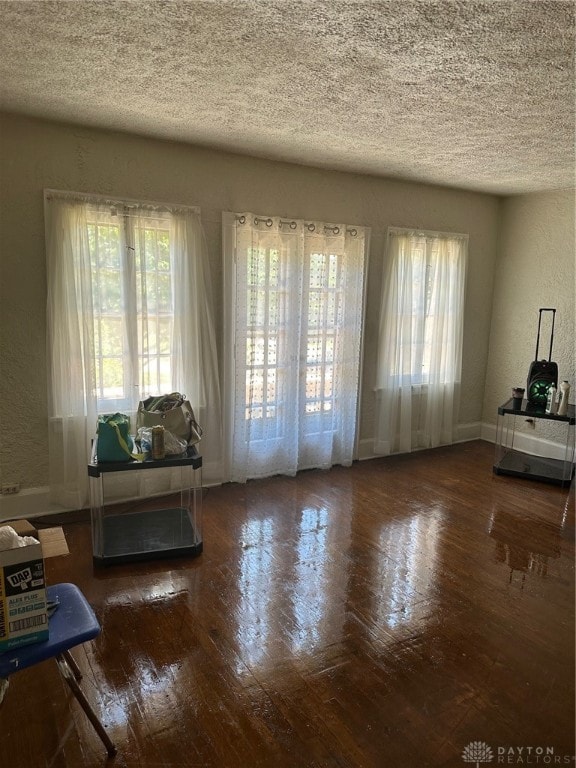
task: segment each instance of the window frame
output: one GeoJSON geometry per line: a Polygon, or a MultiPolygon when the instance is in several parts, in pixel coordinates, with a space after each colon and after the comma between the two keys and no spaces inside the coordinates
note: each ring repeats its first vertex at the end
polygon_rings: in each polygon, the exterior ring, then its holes
{"type": "Polygon", "coordinates": [[[87,225],[89,242],[91,227],[97,231],[99,227],[117,228],[117,240],[118,264],[106,267],[117,274],[120,307],[115,311],[102,310],[104,285],[95,277],[103,265],[94,263],[99,259],[99,253],[90,247],[94,333],[93,361],[94,365],[94,393],[99,413],[114,409],[130,410],[134,401],[130,391],[134,386],[133,377],[139,382],[138,386],[146,389],[146,384],[155,391],[168,391],[172,365],[171,339],[174,328],[174,277],[170,246],[171,220],[162,221],[156,212],[145,213],[133,215],[134,206],[115,207],[106,213],[99,202],[87,205],[87,225]],[[166,234],[168,263],[167,275],[169,288],[168,311],[162,311],[158,290],[159,258],[158,237],[161,232],[166,234]],[[111,321],[118,320],[119,326],[120,348],[109,353],[103,350],[102,329],[107,315],[111,321]],[[121,368],[121,383],[114,389],[105,382],[106,361],[125,361],[121,368]],[[154,329],[155,349],[152,353],[145,347],[143,327],[145,323],[154,329]],[[147,236],[150,231],[157,244],[152,257],[155,262],[152,269],[148,268],[147,236]],[[146,298],[137,285],[150,286],[150,280],[137,277],[143,273],[154,276],[152,282],[156,290],[146,290],[146,298]],[[167,338],[162,341],[158,333],[162,320],[168,320],[167,338]],[[145,376],[147,358],[156,372],[145,376]],[[162,377],[163,361],[168,357],[168,373],[162,377]],[[152,302],[155,310],[144,314],[143,307],[152,302]],[[146,226],[146,218],[150,218],[151,226],[146,226]],[[132,364],[126,364],[127,358],[132,359],[132,364]],[[167,352],[161,352],[168,342],[167,352]]]}

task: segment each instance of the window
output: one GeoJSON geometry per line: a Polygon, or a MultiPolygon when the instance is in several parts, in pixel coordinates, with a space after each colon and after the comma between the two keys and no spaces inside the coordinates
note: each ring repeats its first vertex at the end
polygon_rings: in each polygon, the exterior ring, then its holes
{"type": "Polygon", "coordinates": [[[130,409],[135,382],[145,394],[169,392],[172,385],[172,337],[174,325],[173,268],[170,252],[170,222],[151,214],[135,217],[131,214],[87,207],[87,227],[92,284],[92,298],[94,334],[95,390],[99,412],[111,407],[130,409]]]}
{"type": "MultiPolygon", "coordinates": [[[[246,383],[245,418],[250,421],[271,420],[282,435],[283,423],[277,416],[285,386],[284,379],[295,366],[283,369],[285,361],[296,362],[289,346],[290,322],[286,315],[291,298],[288,293],[291,282],[288,262],[283,260],[277,248],[248,248],[246,252],[246,270],[247,316],[244,331],[246,335],[246,383]]],[[[303,388],[300,394],[304,414],[311,415],[331,412],[336,404],[333,383],[337,349],[343,321],[342,311],[346,286],[345,254],[341,253],[310,253],[305,260],[304,269],[305,288],[302,298],[302,307],[294,321],[300,317],[302,338],[297,341],[303,348],[301,377],[303,388]]],[[[256,437],[257,426],[253,425],[252,438],[256,437]]]]}
{"type": "Polygon", "coordinates": [[[202,445],[204,476],[215,481],[221,479],[221,414],[209,266],[198,209],[100,198],[50,190],[45,195],[48,292],[47,309],[48,327],[50,440],[49,451],[51,499],[67,508],[79,508],[87,502],[87,463],[99,413],[120,411],[132,416],[140,400],[150,395],[179,391],[188,396],[204,432],[202,445]]]}
{"type": "Polygon", "coordinates": [[[390,229],[388,234],[387,263],[383,284],[377,374],[378,417],[375,450],[379,453],[411,450],[415,447],[429,447],[453,441],[453,426],[461,369],[465,277],[468,237],[463,235],[390,229]]]}
{"type": "Polygon", "coordinates": [[[230,479],[238,480],[280,473],[292,474],[299,469],[351,463],[355,446],[363,307],[365,230],[337,225],[256,217],[252,214],[224,215],[225,275],[232,276],[225,304],[231,308],[225,320],[228,347],[225,390],[231,393],[227,405],[227,427],[230,479]]]}
{"type": "Polygon", "coordinates": [[[309,260],[307,323],[306,335],[305,410],[306,414],[319,414],[332,411],[336,404],[335,397],[334,379],[337,348],[343,324],[342,310],[344,305],[344,293],[346,289],[347,267],[345,253],[310,253],[309,260]]]}
{"type": "MultiPolygon", "coordinates": [[[[438,361],[436,353],[441,350],[444,363],[440,368],[441,379],[446,382],[453,381],[458,374],[457,367],[459,359],[458,350],[454,348],[459,336],[454,331],[460,322],[460,303],[458,294],[461,284],[459,273],[463,269],[462,252],[458,241],[428,236],[420,236],[401,240],[397,243],[398,253],[392,245],[395,273],[392,278],[403,293],[403,306],[397,308],[402,319],[402,332],[398,338],[398,351],[392,362],[395,375],[413,385],[427,384],[438,361]]],[[[390,238],[397,237],[396,233],[391,233],[390,238]]]]}

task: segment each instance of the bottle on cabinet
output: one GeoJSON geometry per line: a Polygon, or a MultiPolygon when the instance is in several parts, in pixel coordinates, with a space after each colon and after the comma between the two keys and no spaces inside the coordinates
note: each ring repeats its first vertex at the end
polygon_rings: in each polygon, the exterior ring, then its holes
{"type": "Polygon", "coordinates": [[[568,381],[564,380],[560,385],[560,398],[557,411],[557,415],[566,416],[568,409],[568,401],[570,390],[570,385],[568,381]]]}
{"type": "Polygon", "coordinates": [[[557,400],[557,392],[556,388],[553,383],[548,390],[548,395],[546,409],[546,413],[551,414],[555,414],[557,410],[558,405],[557,400]]]}

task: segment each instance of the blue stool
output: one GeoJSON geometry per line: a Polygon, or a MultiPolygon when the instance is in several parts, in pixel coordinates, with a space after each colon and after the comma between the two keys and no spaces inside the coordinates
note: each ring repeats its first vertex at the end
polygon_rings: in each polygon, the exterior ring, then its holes
{"type": "Polygon", "coordinates": [[[79,667],[70,653],[70,649],[96,637],[100,633],[101,629],[95,614],[82,593],[75,585],[63,583],[47,587],[48,602],[56,604],[56,608],[49,620],[49,640],[0,653],[0,705],[8,687],[8,678],[14,673],[48,659],[55,658],[60,671],[106,748],[109,756],[116,754],[116,748],[82,691],[78,683],[82,676],[79,667]]]}

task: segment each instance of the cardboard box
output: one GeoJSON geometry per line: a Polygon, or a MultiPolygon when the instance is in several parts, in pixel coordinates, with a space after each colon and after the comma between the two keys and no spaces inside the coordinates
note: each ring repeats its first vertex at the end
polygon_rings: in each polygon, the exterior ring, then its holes
{"type": "Polygon", "coordinates": [[[47,639],[49,630],[48,624],[44,558],[65,554],[69,551],[61,528],[46,529],[37,532],[26,520],[7,522],[20,536],[33,536],[38,539],[39,543],[2,551],[0,551],[0,652],[47,639]]]}

